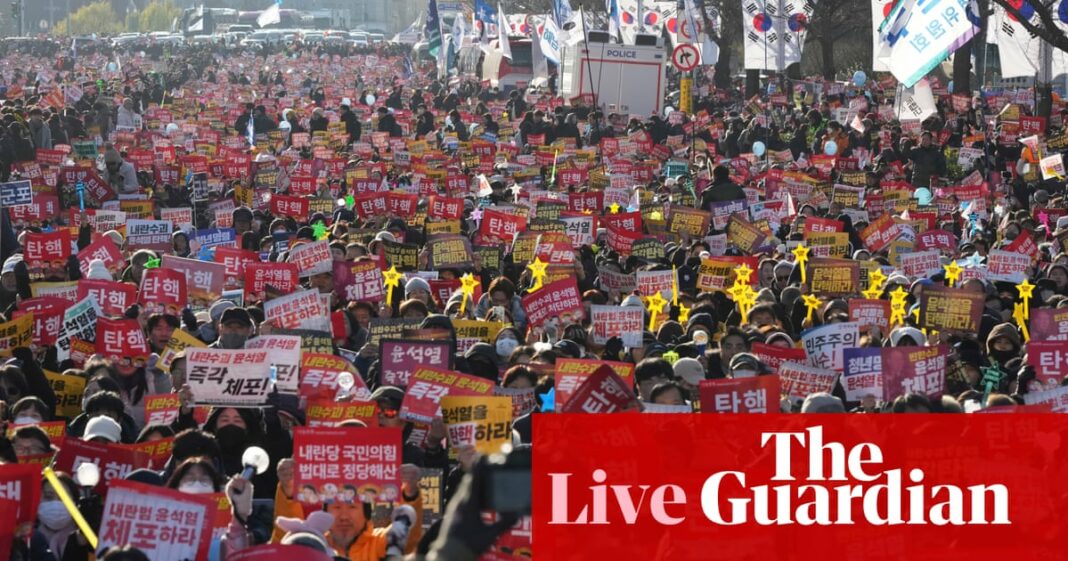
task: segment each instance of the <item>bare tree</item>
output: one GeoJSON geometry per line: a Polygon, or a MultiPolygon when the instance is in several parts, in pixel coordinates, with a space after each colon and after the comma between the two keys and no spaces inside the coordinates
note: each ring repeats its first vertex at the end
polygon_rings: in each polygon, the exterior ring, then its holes
{"type": "Polygon", "coordinates": [[[824,79],[833,80],[837,70],[834,53],[834,48],[836,43],[852,34],[860,32],[866,32],[871,28],[867,25],[857,26],[858,14],[867,14],[869,9],[867,3],[859,0],[816,0],[814,4],[812,20],[809,24],[806,42],[819,44],[821,53],[821,68],[824,79]]]}

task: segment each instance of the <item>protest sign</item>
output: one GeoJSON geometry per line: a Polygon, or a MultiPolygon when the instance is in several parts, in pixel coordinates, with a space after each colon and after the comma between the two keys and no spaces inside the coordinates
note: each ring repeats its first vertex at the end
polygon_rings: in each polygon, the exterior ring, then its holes
{"type": "Polygon", "coordinates": [[[917,251],[900,255],[900,265],[905,275],[912,279],[925,278],[938,274],[942,271],[942,264],[940,260],[940,252],[937,250],[930,250],[926,251],[917,251]]]}
{"type": "Polygon", "coordinates": [[[446,395],[491,395],[494,385],[486,379],[422,365],[414,371],[409,379],[409,384],[402,403],[399,417],[405,420],[430,424],[432,420],[441,416],[439,400],[446,395]]]}
{"type": "Polygon", "coordinates": [[[71,339],[74,338],[94,343],[96,335],[96,326],[97,318],[101,315],[100,306],[94,298],[86,296],[70,307],[66,309],[64,313],[63,326],[60,337],[56,341],[58,360],[65,360],[70,356],[71,344],[71,339]]]}
{"type": "Polygon", "coordinates": [[[802,400],[807,396],[813,393],[828,392],[832,391],[839,373],[827,368],[792,362],[784,362],[779,367],[779,379],[782,394],[796,400],[802,400]]]}
{"type": "Polygon", "coordinates": [[[1032,262],[1031,255],[995,249],[991,249],[987,256],[987,263],[988,277],[993,280],[1018,283],[1028,278],[1032,262]]]}
{"type": "Polygon", "coordinates": [[[411,318],[372,318],[369,323],[368,328],[369,335],[368,342],[375,344],[380,344],[382,338],[399,338],[403,336],[405,329],[417,328],[423,320],[411,318]]]}
{"type": "Polygon", "coordinates": [[[555,402],[557,411],[561,411],[576,389],[602,365],[608,366],[622,379],[628,383],[632,383],[635,366],[629,363],[610,361],[566,358],[560,357],[554,365],[553,370],[554,374],[555,402]]]}
{"type": "Polygon", "coordinates": [[[399,475],[402,452],[401,445],[401,430],[397,428],[346,427],[342,428],[308,427],[297,427],[294,432],[294,487],[298,490],[300,502],[307,504],[329,503],[334,501],[352,503],[381,501],[395,502],[400,499],[399,475]]]}
{"type": "MultiPolygon", "coordinates": [[[[712,217],[709,212],[683,206],[678,206],[672,205],[670,209],[668,225],[668,231],[672,233],[682,234],[684,233],[692,237],[699,237],[705,235],[712,217]]],[[[718,226],[717,229],[723,229],[718,226]]]]}
{"type": "Polygon", "coordinates": [[[277,327],[288,329],[316,329],[329,330],[329,309],[323,302],[317,289],[313,288],[267,300],[263,305],[265,321],[277,327]]]}
{"type": "Polygon", "coordinates": [[[215,503],[210,497],[185,493],[169,488],[126,481],[115,481],[104,505],[100,523],[99,548],[129,546],[137,547],[154,561],[182,561],[206,559],[211,539],[211,527],[216,508],[215,503]]]}
{"type": "Polygon", "coordinates": [[[23,260],[27,268],[31,280],[66,277],[67,260],[71,254],[72,250],[68,235],[64,232],[58,231],[47,233],[27,232],[23,245],[23,260]]]}
{"type": "Polygon", "coordinates": [[[1060,308],[1035,308],[1030,311],[1029,323],[1032,340],[1045,341],[1051,340],[1060,341],[1068,341],[1068,309],[1060,308]]]}
{"type": "Polygon", "coordinates": [[[512,418],[516,419],[533,411],[537,406],[534,388],[508,388],[500,386],[495,386],[494,391],[495,395],[508,397],[512,402],[512,418]]]}
{"type": "Polygon", "coordinates": [[[1068,386],[1061,386],[1053,389],[1037,392],[1029,392],[1023,396],[1027,405],[1045,405],[1051,407],[1051,411],[1055,413],[1068,413],[1068,386]]]}
{"type": "Polygon", "coordinates": [[[264,301],[268,287],[278,294],[287,294],[299,288],[299,272],[296,265],[292,263],[246,263],[244,269],[244,297],[246,302],[264,301]]]}
{"type": "Polygon", "coordinates": [[[32,181],[28,180],[15,181],[0,183],[0,207],[7,208],[31,204],[33,201],[32,181]]]}
{"type": "Polygon", "coordinates": [[[49,346],[54,345],[59,336],[63,326],[63,315],[70,303],[62,299],[54,297],[41,297],[22,300],[18,309],[12,312],[12,319],[17,319],[27,315],[32,316],[32,343],[41,346],[49,346]]]}
{"type": "Polygon", "coordinates": [[[341,297],[351,302],[365,301],[370,302],[379,302],[385,299],[384,280],[382,273],[377,263],[373,261],[362,261],[358,262],[337,262],[333,264],[335,292],[341,297]]]}
{"type": "Polygon", "coordinates": [[[204,347],[207,345],[199,339],[181,329],[176,329],[172,333],[167,345],[157,361],[157,367],[164,371],[169,372],[172,363],[176,355],[188,348],[193,347],[204,347]]]}
{"type": "Polygon", "coordinates": [[[124,479],[133,470],[148,467],[149,458],[146,454],[125,448],[118,444],[86,441],[75,437],[69,437],[64,440],[64,444],[55,458],[53,469],[67,473],[76,473],[78,466],[86,462],[96,464],[100,473],[100,479],[94,490],[102,494],[112,485],[124,479]]]}
{"type": "Polygon", "coordinates": [[[96,321],[97,330],[95,341],[97,354],[104,356],[124,366],[142,367],[146,365],[150,352],[144,332],[136,319],[115,319],[100,317],[96,321]]]}
{"type": "Polygon", "coordinates": [[[149,249],[162,252],[170,250],[171,246],[171,236],[173,229],[173,224],[166,220],[154,220],[128,219],[126,225],[126,244],[128,249],[149,249]]]}
{"type": "Polygon", "coordinates": [[[98,259],[102,261],[107,269],[113,276],[119,273],[125,268],[126,264],[122,253],[109,236],[102,236],[78,252],[77,256],[83,277],[88,275],[90,265],[92,261],[98,259]]]}
{"type": "Polygon", "coordinates": [[[255,350],[262,349],[268,351],[268,362],[274,371],[272,377],[275,381],[275,386],[279,393],[288,394],[296,394],[298,390],[301,359],[301,338],[295,335],[261,335],[247,341],[244,349],[255,350]]]}
{"type": "Polygon", "coordinates": [[[312,352],[305,348],[302,352],[301,363],[301,377],[298,390],[300,395],[310,399],[325,398],[336,399],[353,398],[363,400],[369,399],[371,393],[367,387],[362,377],[351,363],[343,357],[328,353],[312,352]],[[346,389],[341,387],[341,379],[351,378],[352,384],[350,388],[346,389]]]}
{"type": "Polygon", "coordinates": [[[1068,341],[1063,340],[1053,341],[1041,341],[1033,339],[1027,344],[1026,363],[1034,367],[1037,386],[1033,383],[1030,391],[1040,391],[1054,388],[1059,386],[1061,381],[1068,372],[1068,341]]]}
{"type": "Polygon", "coordinates": [[[56,416],[72,419],[82,412],[82,398],[87,380],[83,377],[75,375],[67,375],[46,370],[44,374],[56,396],[56,416]]]}
{"type": "Polygon", "coordinates": [[[193,225],[193,209],[190,207],[182,208],[160,208],[160,220],[171,222],[174,228],[188,231],[192,229],[193,225]]]}
{"type": "Polygon", "coordinates": [[[419,244],[394,242],[387,240],[382,240],[382,247],[387,265],[396,267],[398,271],[415,271],[418,267],[418,256],[420,247],[419,244]]]}
{"type": "Polygon", "coordinates": [[[899,396],[911,393],[916,393],[938,399],[945,391],[946,371],[948,352],[945,346],[934,347],[887,347],[882,349],[883,390],[883,400],[889,402],[899,396]]]}
{"type": "Polygon", "coordinates": [[[422,364],[439,365],[451,369],[452,359],[451,343],[447,341],[431,341],[400,339],[382,339],[379,345],[380,351],[381,384],[405,388],[413,371],[422,364]]]}
{"type": "Polygon", "coordinates": [[[41,467],[34,464],[0,464],[0,499],[14,501],[17,506],[15,521],[19,524],[32,524],[36,519],[42,483],[41,478],[41,467]]]}
{"type": "Polygon", "coordinates": [[[643,308],[631,306],[626,307],[605,305],[591,305],[591,321],[593,342],[598,345],[604,345],[610,337],[621,337],[624,347],[633,348],[642,346],[642,335],[644,327],[644,312],[643,308]]]}
{"type": "Polygon", "coordinates": [[[289,250],[288,262],[297,264],[300,277],[306,277],[320,273],[333,272],[333,261],[328,239],[300,244],[289,250]]]}
{"type": "Polygon", "coordinates": [[[229,274],[225,265],[220,263],[178,257],[171,255],[163,255],[161,262],[161,268],[174,270],[182,273],[185,277],[185,284],[189,298],[193,299],[193,305],[205,308],[220,297],[224,289],[224,284],[229,274]]]}
{"type": "Polygon", "coordinates": [[[860,236],[867,249],[873,252],[879,251],[883,249],[899,236],[901,232],[900,225],[894,222],[893,216],[889,213],[885,213],[875,220],[860,232],[860,236]]]}
{"type": "Polygon", "coordinates": [[[843,358],[845,365],[842,376],[841,382],[846,394],[846,401],[853,402],[858,402],[869,396],[877,399],[882,399],[883,393],[883,371],[881,349],[877,347],[848,348],[843,351],[843,358]]]}
{"type": "Polygon", "coordinates": [[[547,321],[558,321],[560,325],[567,325],[573,323],[581,322],[584,316],[584,308],[575,277],[571,277],[566,279],[547,284],[533,293],[526,294],[522,298],[522,306],[527,315],[528,323],[531,327],[539,327],[547,321]]]}
{"type": "Polygon", "coordinates": [[[818,258],[808,260],[808,280],[812,293],[824,296],[838,296],[851,294],[859,292],[860,263],[856,261],[843,259],[818,258]]]}
{"type": "Polygon", "coordinates": [[[151,268],[143,272],[139,290],[140,301],[144,306],[144,313],[151,314],[168,314],[174,316],[180,316],[187,303],[187,291],[186,278],[183,272],[167,268],[151,268]]]}
{"type": "Polygon", "coordinates": [[[656,293],[660,293],[665,299],[671,299],[673,290],[676,285],[676,276],[675,271],[670,270],[648,271],[637,271],[636,274],[638,289],[642,296],[651,296],[656,293]]]}
{"type": "Polygon", "coordinates": [[[744,219],[739,215],[730,215],[727,230],[728,241],[745,254],[750,255],[756,253],[759,249],[765,245],[768,235],[755,226],[744,219]]]}
{"type": "Polygon", "coordinates": [[[926,286],[921,294],[919,324],[928,329],[978,332],[985,302],[985,294],[952,289],[947,287],[933,286],[926,286]]]}
{"type": "MultiPolygon", "coordinates": [[[[255,263],[260,261],[259,254],[254,251],[223,246],[218,246],[214,252],[214,262],[223,265],[225,281],[223,287],[228,290],[238,289],[242,287],[244,278],[244,269],[246,263],[255,263]]],[[[168,261],[165,255],[164,262],[168,261]]]]}
{"type": "Polygon", "coordinates": [[[512,432],[511,428],[513,408],[512,399],[508,397],[466,396],[450,396],[441,398],[442,416],[446,424],[450,446],[454,448],[473,446],[482,454],[492,454],[500,452],[501,445],[512,442],[512,432]]]}
{"type": "Polygon", "coordinates": [[[609,365],[602,365],[580,383],[560,410],[564,413],[614,413],[634,409],[639,409],[640,405],[629,384],[622,379],[609,365]]]}
{"type": "Polygon", "coordinates": [[[473,257],[470,242],[467,238],[454,234],[435,234],[428,237],[426,247],[429,253],[428,264],[429,269],[436,270],[452,268],[463,269],[469,266],[473,262],[473,257]]]}
{"type": "Polygon", "coordinates": [[[187,368],[187,376],[186,380],[192,391],[197,404],[223,406],[256,406],[264,404],[271,388],[270,367],[267,350],[237,350],[202,348],[190,348],[186,350],[187,368]]]}
{"type": "Polygon", "coordinates": [[[339,402],[331,398],[316,398],[308,400],[306,410],[307,427],[332,427],[348,419],[356,419],[364,422],[367,426],[372,427],[378,426],[377,414],[378,415],[377,403],[362,400],[339,402]]]}
{"type": "Polygon", "coordinates": [[[880,300],[858,299],[855,298],[848,301],[849,311],[849,321],[857,323],[859,328],[862,332],[866,332],[870,327],[877,327],[881,329],[883,333],[889,333],[889,318],[891,314],[891,303],[886,300],[880,300]]]}
{"type": "Polygon", "coordinates": [[[34,315],[30,312],[10,321],[0,324],[0,356],[11,356],[13,349],[20,347],[30,347],[33,337],[34,315]]]}
{"type": "Polygon", "coordinates": [[[777,375],[762,375],[743,378],[728,378],[700,381],[698,388],[702,413],[770,413],[779,411],[780,381],[777,375]]]}
{"type": "Polygon", "coordinates": [[[802,333],[802,343],[807,355],[809,364],[816,367],[841,372],[843,368],[842,349],[857,346],[859,335],[858,323],[853,322],[844,322],[825,325],[810,329],[802,333]]]}
{"type": "Polygon", "coordinates": [[[87,297],[93,298],[104,315],[111,316],[122,316],[128,307],[136,303],[137,295],[137,288],[134,284],[107,280],[83,279],[78,282],[77,298],[80,300],[87,297]]]}
{"type": "Polygon", "coordinates": [[[762,363],[767,367],[768,372],[775,374],[782,363],[787,361],[802,362],[806,361],[806,354],[804,349],[793,347],[785,347],[754,342],[751,347],[750,352],[759,358],[762,363]]]}

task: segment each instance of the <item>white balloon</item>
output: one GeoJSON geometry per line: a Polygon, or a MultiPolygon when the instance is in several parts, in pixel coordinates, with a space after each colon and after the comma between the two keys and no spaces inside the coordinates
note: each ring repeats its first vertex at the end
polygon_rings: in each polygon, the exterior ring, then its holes
{"type": "Polygon", "coordinates": [[[371,106],[373,106],[377,98],[372,94],[367,94],[365,98],[366,105],[371,106]]]}
{"type": "Polygon", "coordinates": [[[766,145],[761,141],[757,141],[753,143],[752,149],[753,147],[753,152],[756,156],[760,157],[764,155],[766,151],[766,145]]]}

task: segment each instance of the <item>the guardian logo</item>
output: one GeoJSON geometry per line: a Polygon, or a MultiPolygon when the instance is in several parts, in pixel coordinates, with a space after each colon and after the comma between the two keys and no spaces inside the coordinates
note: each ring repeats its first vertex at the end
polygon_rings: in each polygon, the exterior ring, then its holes
{"type": "MultiPolygon", "coordinates": [[[[703,515],[713,524],[728,526],[747,524],[820,526],[861,524],[958,526],[967,525],[1010,525],[1008,488],[1001,484],[974,485],[963,488],[953,485],[927,483],[923,469],[881,469],[884,454],[876,444],[862,443],[849,449],[839,442],[824,443],[822,426],[814,426],[803,432],[761,432],[761,448],[771,446],[774,457],[774,474],[769,480],[785,484],[748,486],[746,472],[722,471],[707,477],[700,490],[700,504],[703,515]],[[808,474],[794,474],[791,469],[794,440],[808,455],[808,474]]],[[[588,487],[588,500],[573,505],[569,485],[570,473],[549,473],[552,483],[552,511],[549,525],[606,525],[616,509],[626,524],[634,524],[645,510],[661,525],[676,525],[683,522],[687,501],[686,491],[680,485],[605,484],[609,477],[604,470],[596,468],[590,475],[595,484],[588,487]]]]}

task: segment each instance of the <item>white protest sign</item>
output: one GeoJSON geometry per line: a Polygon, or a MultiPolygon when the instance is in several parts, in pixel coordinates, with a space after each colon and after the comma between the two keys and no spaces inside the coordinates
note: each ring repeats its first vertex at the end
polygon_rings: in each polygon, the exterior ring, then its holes
{"type": "Polygon", "coordinates": [[[329,243],[326,239],[309,243],[303,243],[290,250],[288,260],[289,262],[297,264],[300,276],[304,277],[333,271],[333,263],[329,243]]]}
{"type": "Polygon", "coordinates": [[[841,372],[843,368],[843,349],[857,346],[859,335],[859,324],[855,322],[841,322],[813,328],[802,333],[802,342],[807,355],[809,364],[818,368],[829,369],[841,372]]]}
{"type": "Polygon", "coordinates": [[[591,324],[593,328],[593,338],[596,345],[604,345],[610,337],[621,337],[624,347],[633,348],[642,347],[642,338],[644,318],[644,308],[631,306],[591,305],[591,324]]]}
{"type": "Polygon", "coordinates": [[[318,291],[313,288],[272,299],[264,303],[264,312],[266,321],[278,327],[286,329],[321,329],[324,321],[327,327],[324,331],[329,331],[329,309],[323,303],[318,291]]]}
{"type": "Polygon", "coordinates": [[[76,338],[90,342],[95,342],[96,330],[96,320],[101,314],[100,306],[93,296],[89,295],[65,310],[62,330],[56,342],[57,352],[57,360],[61,361],[70,358],[71,339],[76,338]]]}
{"type": "Polygon", "coordinates": [[[187,366],[187,381],[198,405],[237,406],[256,406],[263,405],[271,388],[270,369],[267,350],[237,350],[202,348],[194,348],[186,350],[187,366]]]}
{"type": "Polygon", "coordinates": [[[275,370],[274,378],[277,390],[284,394],[297,394],[299,387],[299,375],[301,360],[301,337],[293,335],[261,335],[247,341],[244,348],[251,350],[263,349],[268,351],[268,362],[275,370]]]}

